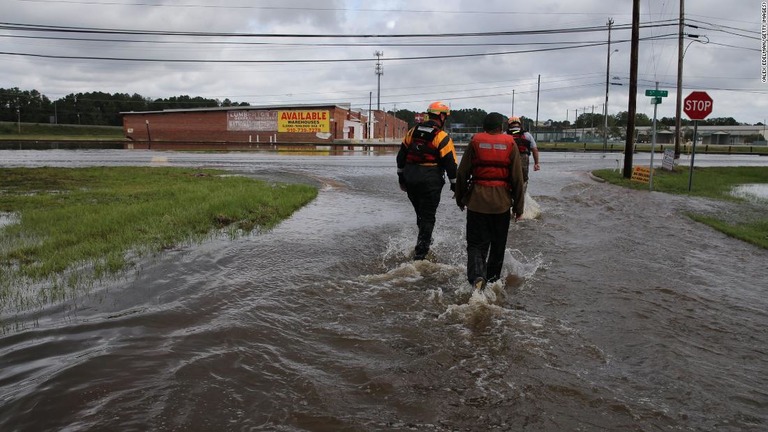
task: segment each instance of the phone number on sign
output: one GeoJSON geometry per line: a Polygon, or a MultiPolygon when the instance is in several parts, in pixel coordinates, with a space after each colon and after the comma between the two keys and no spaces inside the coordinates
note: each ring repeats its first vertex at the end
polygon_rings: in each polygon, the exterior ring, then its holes
{"type": "Polygon", "coordinates": [[[289,127],[285,128],[284,132],[291,133],[314,133],[323,132],[322,128],[318,127],[316,128],[294,127],[289,127]]]}

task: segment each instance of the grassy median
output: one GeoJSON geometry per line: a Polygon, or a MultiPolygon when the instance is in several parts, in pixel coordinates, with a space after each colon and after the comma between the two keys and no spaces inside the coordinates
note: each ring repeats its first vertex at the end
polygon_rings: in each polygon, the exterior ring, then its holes
{"type": "MultiPolygon", "coordinates": [[[[749,199],[731,193],[736,186],[750,184],[768,184],[768,167],[712,167],[694,168],[690,193],[688,189],[690,174],[689,168],[676,167],[674,171],[655,169],[653,179],[653,187],[654,191],[703,197],[731,202],[735,208],[734,212],[727,214],[701,214],[690,212],[686,215],[694,220],[708,225],[730,236],[764,248],[768,249],[768,199],[749,199]]],[[[625,179],[619,171],[606,169],[593,171],[594,175],[614,184],[641,190],[649,190],[649,184],[625,179]]]]}
{"type": "Polygon", "coordinates": [[[225,171],[158,167],[96,167],[92,168],[20,168],[0,169],[0,249],[0,311],[15,285],[51,280],[60,286],[76,285],[82,281],[83,273],[92,279],[119,272],[130,264],[128,256],[141,256],[185,243],[202,241],[217,233],[235,235],[273,226],[316,197],[317,189],[307,185],[275,185],[242,176],[223,175],[225,171]]]}

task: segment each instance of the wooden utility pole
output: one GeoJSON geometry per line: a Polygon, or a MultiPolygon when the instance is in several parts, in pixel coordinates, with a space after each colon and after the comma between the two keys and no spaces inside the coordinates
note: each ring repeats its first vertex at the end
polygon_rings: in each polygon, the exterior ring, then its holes
{"type": "Polygon", "coordinates": [[[610,80],[610,58],[612,53],[611,48],[611,29],[614,22],[612,18],[610,18],[607,24],[608,28],[608,47],[606,65],[606,86],[605,90],[604,117],[603,144],[603,152],[607,151],[608,127],[608,100],[610,80]]]}
{"type": "Polygon", "coordinates": [[[677,77],[675,127],[675,136],[674,159],[678,160],[680,156],[681,139],[680,135],[681,125],[682,87],[683,65],[683,56],[684,52],[683,48],[684,28],[684,0],[679,0],[679,23],[678,46],[678,58],[677,77]]]}
{"type": "Polygon", "coordinates": [[[631,39],[630,70],[628,113],[625,149],[625,157],[623,174],[624,178],[631,178],[633,166],[634,138],[636,110],[638,70],[639,32],[640,10],[640,0],[633,0],[632,28],[631,39]]]}
{"type": "Polygon", "coordinates": [[[537,83],[537,94],[536,111],[536,115],[534,133],[534,139],[537,139],[537,135],[539,118],[539,113],[540,91],[540,82],[541,82],[540,78],[541,78],[539,73],[537,83]]]}

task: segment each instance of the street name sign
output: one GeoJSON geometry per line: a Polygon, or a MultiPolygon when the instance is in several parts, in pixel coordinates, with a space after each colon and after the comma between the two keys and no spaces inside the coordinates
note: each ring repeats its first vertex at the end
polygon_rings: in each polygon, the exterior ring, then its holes
{"type": "Polygon", "coordinates": [[[668,95],[668,90],[648,89],[646,90],[645,91],[645,96],[654,97],[667,97],[668,95]]]}

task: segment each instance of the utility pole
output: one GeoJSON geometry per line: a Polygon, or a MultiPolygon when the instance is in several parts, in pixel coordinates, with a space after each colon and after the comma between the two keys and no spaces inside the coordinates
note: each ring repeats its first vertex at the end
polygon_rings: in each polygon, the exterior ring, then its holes
{"type": "Polygon", "coordinates": [[[372,92],[369,92],[369,106],[368,127],[368,139],[370,140],[373,138],[372,133],[372,124],[373,126],[372,117],[372,92]]]}
{"type": "Polygon", "coordinates": [[[680,144],[681,117],[682,95],[683,54],[684,54],[683,46],[684,28],[684,0],[679,0],[679,23],[678,46],[678,58],[676,100],[675,140],[674,155],[674,159],[677,160],[680,158],[680,144]]]}
{"type": "Polygon", "coordinates": [[[514,116],[514,112],[515,98],[515,91],[513,88],[512,95],[512,105],[511,116],[514,116]]]}
{"type": "Polygon", "coordinates": [[[381,63],[381,56],[383,56],[383,51],[376,51],[374,55],[377,57],[377,61],[375,69],[375,73],[377,76],[377,111],[380,110],[380,87],[381,75],[383,75],[383,67],[381,63]]]}
{"type": "MultiPolygon", "coordinates": [[[[649,188],[650,191],[653,191],[653,183],[654,161],[655,147],[656,143],[657,125],[657,113],[658,103],[661,99],[654,96],[654,106],[652,128],[652,138],[650,160],[649,188]]],[[[659,83],[660,82],[656,81],[655,86],[655,90],[658,91],[659,83]]]]}
{"type": "Polygon", "coordinates": [[[607,151],[608,123],[608,103],[610,72],[610,58],[612,53],[611,48],[611,29],[614,22],[612,18],[610,18],[607,24],[608,26],[608,46],[606,68],[606,87],[605,92],[604,115],[603,147],[603,152],[607,151]]]}
{"type": "Polygon", "coordinates": [[[574,125],[574,142],[578,141],[577,140],[577,135],[578,117],[578,109],[575,110],[574,125]]]}
{"type": "Polygon", "coordinates": [[[537,96],[536,111],[536,115],[534,131],[534,139],[538,139],[537,135],[539,118],[539,104],[540,98],[539,100],[540,90],[540,74],[538,75],[537,90],[537,96]]]}
{"type": "Polygon", "coordinates": [[[633,0],[632,28],[630,62],[630,83],[628,109],[627,130],[626,135],[624,167],[623,174],[624,178],[631,178],[633,161],[636,108],[637,92],[638,66],[639,36],[640,8],[640,0],[633,0]]]}
{"type": "Polygon", "coordinates": [[[147,118],[145,121],[147,133],[148,149],[149,150],[151,150],[151,142],[152,142],[150,130],[150,122],[147,118]]]}

